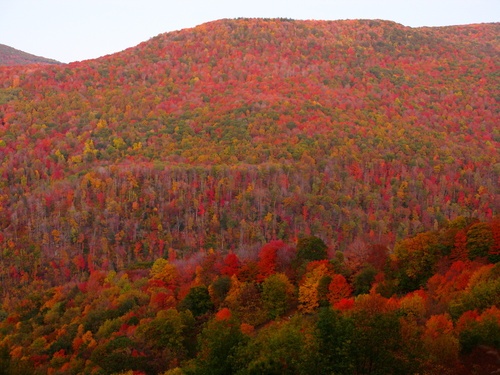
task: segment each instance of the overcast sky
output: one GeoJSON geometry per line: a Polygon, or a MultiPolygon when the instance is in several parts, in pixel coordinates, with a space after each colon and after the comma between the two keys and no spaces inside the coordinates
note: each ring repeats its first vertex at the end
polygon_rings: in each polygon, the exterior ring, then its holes
{"type": "Polygon", "coordinates": [[[342,19],[377,19],[392,20],[407,26],[439,26],[500,21],[500,0],[286,0],[251,0],[247,1],[209,0],[142,0],[138,1],[126,0],[0,0],[0,43],[34,54],[66,62],[95,58],[134,46],[160,33],[192,27],[206,22],[224,18],[251,17],[281,17],[297,19],[335,20],[342,19]]]}

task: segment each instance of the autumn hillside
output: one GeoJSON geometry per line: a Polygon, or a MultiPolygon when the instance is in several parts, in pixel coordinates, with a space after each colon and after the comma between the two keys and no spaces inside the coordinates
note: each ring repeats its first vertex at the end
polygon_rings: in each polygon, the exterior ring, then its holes
{"type": "Polygon", "coordinates": [[[160,35],[124,52],[89,61],[59,66],[1,68],[0,195],[2,242],[14,249],[35,248],[41,262],[91,253],[98,264],[110,256],[115,267],[153,259],[169,248],[189,252],[204,247],[223,251],[248,249],[272,239],[293,239],[308,233],[320,236],[333,248],[344,249],[355,241],[379,241],[386,242],[438,226],[458,216],[488,219],[498,212],[498,51],[498,24],[414,29],[383,21],[305,21],[244,19],[219,21],[184,30],[160,35]]]}
{"type": "Polygon", "coordinates": [[[17,65],[40,64],[61,64],[55,60],[37,56],[16,49],[6,45],[0,44],[0,66],[13,66],[17,65]]]}
{"type": "MultiPolygon", "coordinates": [[[[248,251],[272,239],[292,240],[305,234],[317,234],[333,248],[344,250],[353,242],[376,241],[392,244],[397,239],[442,225],[458,216],[488,219],[498,212],[498,70],[498,24],[414,29],[383,21],[304,21],[243,19],[212,22],[192,29],[163,34],[126,51],[94,60],[58,66],[1,68],[0,195],[2,243],[16,252],[26,248],[43,263],[90,254],[98,265],[107,259],[118,268],[140,261],[151,261],[169,248],[184,252],[206,249],[248,251]]],[[[1,260],[11,264],[12,256],[1,260]]]]}
{"type": "Polygon", "coordinates": [[[240,19],[211,22],[191,29],[162,34],[126,51],[92,60],[62,65],[3,66],[0,76],[0,374],[239,374],[308,373],[363,374],[484,374],[496,371],[500,345],[500,218],[499,44],[500,23],[436,28],[411,28],[387,21],[311,21],[240,19]]]}

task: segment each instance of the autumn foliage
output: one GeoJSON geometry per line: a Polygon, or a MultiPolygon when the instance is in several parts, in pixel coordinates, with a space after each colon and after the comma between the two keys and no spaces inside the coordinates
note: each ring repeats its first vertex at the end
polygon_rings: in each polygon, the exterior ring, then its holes
{"type": "Polygon", "coordinates": [[[309,21],[243,19],[218,21],[156,37],[133,48],[103,58],[64,65],[0,67],[0,370],[7,374],[130,373],[140,374],[293,373],[468,374],[493,372],[499,348],[500,226],[498,216],[498,24],[413,29],[385,21],[309,21]]]}

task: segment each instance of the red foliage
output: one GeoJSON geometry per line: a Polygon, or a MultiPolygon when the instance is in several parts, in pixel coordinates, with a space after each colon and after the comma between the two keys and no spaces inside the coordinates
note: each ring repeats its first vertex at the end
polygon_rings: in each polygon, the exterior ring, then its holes
{"type": "Polygon", "coordinates": [[[221,274],[229,276],[233,276],[233,275],[238,273],[238,271],[240,264],[239,260],[236,254],[232,253],[229,253],[224,259],[223,261],[223,265],[221,269],[221,274]]]}
{"type": "Polygon", "coordinates": [[[251,335],[253,334],[255,330],[254,326],[246,323],[242,323],[240,327],[241,332],[246,335],[251,335]]]}
{"type": "Polygon", "coordinates": [[[81,256],[80,254],[73,258],[73,262],[79,271],[83,271],[86,267],[86,263],[84,258],[82,254],[81,256]]]}
{"type": "Polygon", "coordinates": [[[340,275],[341,274],[337,274],[332,277],[332,281],[330,283],[328,287],[329,292],[328,293],[328,299],[331,304],[334,305],[341,300],[347,298],[351,295],[353,290],[351,286],[347,282],[344,276],[340,275]]]}
{"type": "Polygon", "coordinates": [[[230,319],[232,315],[230,310],[227,308],[223,308],[216,313],[215,318],[220,321],[230,320],[228,319],[230,319]]]}
{"type": "Polygon", "coordinates": [[[467,311],[463,314],[462,315],[457,322],[456,326],[457,332],[461,332],[469,327],[472,322],[474,322],[478,321],[479,317],[477,310],[471,310],[467,311]]]}
{"type": "Polygon", "coordinates": [[[276,240],[268,243],[262,247],[259,253],[258,270],[257,281],[262,281],[268,277],[276,272],[277,260],[277,251],[286,246],[282,240],[276,240]]]}
{"type": "Polygon", "coordinates": [[[467,240],[466,230],[462,229],[457,232],[455,236],[454,246],[450,256],[451,261],[465,261],[468,259],[467,240]]]}
{"type": "Polygon", "coordinates": [[[344,298],[337,302],[332,306],[336,309],[343,311],[345,311],[350,310],[354,308],[355,303],[353,298],[344,298]]]}
{"type": "MultiPolygon", "coordinates": [[[[197,362],[185,357],[193,351],[165,337],[168,329],[182,326],[193,342],[207,316],[220,320],[232,318],[227,308],[192,321],[179,305],[193,286],[207,287],[212,299],[214,281],[223,274],[234,278],[217,283],[217,306],[230,306],[238,320],[267,323],[258,282],[277,272],[286,274],[298,295],[291,298],[290,309],[297,307],[314,315],[327,297],[341,315],[354,308],[378,314],[394,312],[401,303],[389,295],[424,287],[400,299],[407,311],[417,311],[416,327],[401,326],[423,332],[431,346],[440,335],[443,341],[433,349],[438,363],[444,347],[454,356],[458,331],[475,320],[497,318],[499,312],[463,296],[492,290],[466,290],[472,278],[478,283],[491,277],[492,264],[472,276],[481,264],[467,261],[469,254],[491,263],[500,252],[500,218],[495,218],[498,208],[498,176],[493,172],[498,155],[497,118],[497,24],[413,29],[382,21],[339,21],[225,20],[159,36],[128,51],[99,59],[65,65],[0,68],[0,272],[3,318],[0,324],[10,356],[38,367],[35,373],[56,372],[99,372],[90,359],[94,348],[107,349],[120,334],[135,343],[120,355],[143,356],[138,347],[144,347],[159,374],[169,369],[155,366],[197,362]],[[328,248],[347,256],[308,264],[306,271],[294,269],[295,248],[273,238],[293,239],[310,232],[326,240],[328,248]],[[369,262],[378,274],[370,294],[348,299],[351,287],[340,273],[354,275],[369,262]],[[462,314],[455,329],[446,315],[461,301],[479,310],[462,314]],[[480,224],[461,218],[464,225],[439,230],[444,222],[472,213],[489,222],[480,224]],[[48,358],[38,355],[72,342],[74,350],[48,358]],[[156,329],[165,329],[160,339],[172,347],[155,348],[149,337],[156,329]],[[388,249],[394,248],[392,269],[386,268],[388,249]],[[147,267],[161,257],[165,269],[147,267]]],[[[273,332],[241,325],[249,340],[273,332]]],[[[200,293],[200,301],[210,305],[207,295],[200,293]]]]}
{"type": "Polygon", "coordinates": [[[160,310],[164,310],[170,308],[175,308],[177,302],[172,292],[168,291],[160,291],[156,292],[152,292],[151,295],[150,305],[154,308],[160,310]]]}

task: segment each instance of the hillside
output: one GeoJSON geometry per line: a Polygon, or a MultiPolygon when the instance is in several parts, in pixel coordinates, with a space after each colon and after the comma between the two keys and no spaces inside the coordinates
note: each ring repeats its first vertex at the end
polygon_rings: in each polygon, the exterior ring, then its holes
{"type": "Polygon", "coordinates": [[[16,247],[36,246],[44,260],[90,252],[101,263],[104,254],[113,254],[115,267],[154,258],[170,247],[183,252],[212,247],[221,251],[250,250],[271,239],[292,239],[310,233],[323,237],[330,247],[345,249],[356,241],[378,241],[392,244],[396,239],[441,225],[459,216],[490,218],[498,211],[498,105],[495,97],[498,86],[498,47],[493,36],[498,33],[499,24],[462,27],[413,29],[382,21],[352,21],[222,20],[190,29],[161,35],[124,52],[91,61],[36,68],[4,68],[0,71],[2,124],[0,131],[2,229],[5,242],[13,241],[16,247]]]}
{"type": "Polygon", "coordinates": [[[18,65],[41,64],[61,64],[55,60],[33,55],[2,44],[0,44],[0,66],[14,66],[18,65]]]}
{"type": "Polygon", "coordinates": [[[280,373],[284,365],[292,373],[418,373],[443,374],[492,373],[500,344],[499,271],[500,240],[498,63],[500,23],[436,28],[411,28],[387,21],[311,21],[240,19],[211,22],[194,28],[162,34],[125,51],[94,60],[58,65],[0,67],[0,367],[7,373],[118,373],[130,370],[154,375],[172,369],[170,374],[239,373],[280,373]]]}

